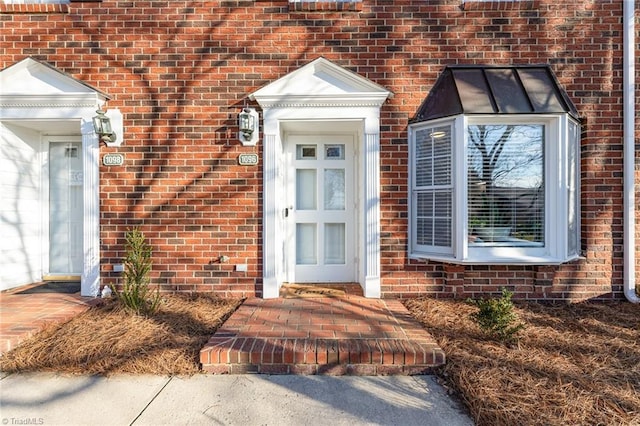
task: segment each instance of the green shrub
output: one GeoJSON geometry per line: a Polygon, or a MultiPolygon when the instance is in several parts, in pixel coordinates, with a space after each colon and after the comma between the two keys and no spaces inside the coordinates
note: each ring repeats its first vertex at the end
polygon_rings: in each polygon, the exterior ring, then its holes
{"type": "Polygon", "coordinates": [[[160,297],[159,288],[154,291],[149,288],[152,263],[151,259],[152,251],[143,233],[137,229],[127,231],[125,236],[126,240],[126,253],[124,261],[124,281],[122,290],[118,295],[119,300],[122,302],[126,309],[140,315],[149,315],[156,312],[160,303],[160,297]]]}
{"type": "Polygon", "coordinates": [[[469,299],[468,302],[478,307],[478,311],[471,314],[471,319],[475,321],[483,331],[492,337],[496,338],[505,343],[512,343],[517,341],[519,332],[524,328],[524,324],[518,322],[518,318],[514,311],[514,307],[511,300],[513,293],[503,288],[501,298],[481,299],[475,300],[469,299]]]}

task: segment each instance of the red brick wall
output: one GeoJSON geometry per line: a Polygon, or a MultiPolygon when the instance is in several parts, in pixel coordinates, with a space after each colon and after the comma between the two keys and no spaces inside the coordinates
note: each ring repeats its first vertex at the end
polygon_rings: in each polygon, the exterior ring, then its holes
{"type": "MultiPolygon", "coordinates": [[[[102,283],[116,283],[118,275],[110,271],[123,255],[124,231],[139,225],[154,247],[154,281],[168,291],[215,291],[222,295],[246,296],[261,293],[262,249],[262,167],[237,166],[239,153],[255,152],[262,156],[262,142],[256,147],[242,147],[236,139],[236,116],[249,93],[321,55],[368,78],[395,93],[381,111],[382,229],[382,288],[384,296],[476,296],[508,285],[519,297],[577,299],[593,297],[622,297],[622,2],[618,0],[543,0],[482,4],[457,0],[365,0],[352,10],[312,10],[290,11],[286,0],[226,1],[107,1],[97,2],[74,2],[64,7],[24,10],[0,4],[1,69],[29,56],[41,59],[111,95],[108,108],[118,107],[124,114],[125,142],[118,150],[126,155],[125,167],[101,167],[102,283]],[[557,267],[460,266],[407,260],[407,123],[445,65],[458,63],[495,64],[549,63],[585,119],[582,146],[582,232],[585,260],[557,267]],[[233,271],[233,264],[248,263],[248,273],[233,271]],[[219,263],[221,254],[231,258],[229,263],[219,263]]],[[[101,155],[117,149],[101,147],[101,155]]]]}

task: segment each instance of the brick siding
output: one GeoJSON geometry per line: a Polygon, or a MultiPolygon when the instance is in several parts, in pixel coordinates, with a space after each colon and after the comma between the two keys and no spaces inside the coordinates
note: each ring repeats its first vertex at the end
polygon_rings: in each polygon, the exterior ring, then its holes
{"type": "Polygon", "coordinates": [[[577,300],[594,297],[622,298],[622,78],[622,2],[618,0],[534,0],[507,7],[498,2],[481,3],[456,0],[363,0],[354,10],[305,7],[294,11],[286,0],[226,1],[101,1],[27,10],[0,5],[0,69],[29,56],[42,60],[112,96],[108,108],[120,108],[124,115],[125,135],[122,148],[101,147],[101,154],[117,151],[126,155],[125,167],[100,167],[102,283],[116,285],[119,276],[110,269],[123,255],[125,230],[139,225],[154,247],[154,281],[167,291],[213,291],[224,296],[262,295],[262,166],[238,166],[237,158],[240,153],[258,153],[262,165],[262,140],[257,147],[242,147],[237,140],[236,114],[247,102],[248,94],[321,55],[376,82],[395,94],[381,109],[381,208],[382,292],[385,297],[428,295],[436,297],[464,297],[495,292],[503,285],[515,291],[516,297],[577,300]],[[462,266],[409,260],[407,256],[407,191],[408,167],[407,124],[446,64],[550,64],[584,119],[582,146],[582,243],[585,259],[560,266],[462,266]],[[233,264],[248,263],[248,272],[235,272],[233,264]],[[221,255],[230,256],[230,263],[220,263],[221,255]]]}

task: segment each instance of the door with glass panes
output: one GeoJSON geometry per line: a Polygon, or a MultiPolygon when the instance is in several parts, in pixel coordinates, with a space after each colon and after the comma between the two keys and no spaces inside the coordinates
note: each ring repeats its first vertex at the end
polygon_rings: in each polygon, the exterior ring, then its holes
{"type": "Polygon", "coordinates": [[[314,136],[290,135],[286,141],[286,157],[289,164],[287,175],[287,195],[286,206],[283,213],[289,239],[285,242],[287,249],[289,276],[289,281],[301,283],[324,282],[355,282],[355,249],[354,232],[355,224],[354,213],[355,209],[353,137],[348,135],[324,135],[314,136]]]}

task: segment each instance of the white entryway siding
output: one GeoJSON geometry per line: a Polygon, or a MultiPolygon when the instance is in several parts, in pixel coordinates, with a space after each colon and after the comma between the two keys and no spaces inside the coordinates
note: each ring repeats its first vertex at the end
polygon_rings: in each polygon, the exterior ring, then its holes
{"type": "Polygon", "coordinates": [[[1,255],[0,282],[0,289],[5,290],[15,286],[40,280],[43,274],[42,264],[43,248],[41,240],[42,211],[40,207],[40,197],[42,185],[41,166],[41,154],[39,134],[33,130],[9,124],[0,123],[0,191],[2,198],[0,205],[0,251],[1,255]]]}

